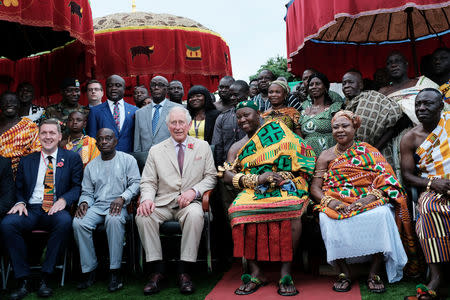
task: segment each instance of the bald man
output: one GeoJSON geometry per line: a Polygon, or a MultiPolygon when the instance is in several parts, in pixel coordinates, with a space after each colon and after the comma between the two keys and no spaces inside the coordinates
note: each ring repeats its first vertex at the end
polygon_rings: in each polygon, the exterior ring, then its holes
{"type": "Polygon", "coordinates": [[[101,128],[110,128],[115,134],[118,139],[117,150],[128,153],[133,151],[134,116],[135,112],[139,109],[137,107],[127,103],[123,99],[125,91],[125,80],[121,77],[117,75],[112,75],[106,79],[106,91],[107,101],[99,105],[92,107],[89,116],[87,130],[89,136],[95,137],[97,132],[101,128]]]}
{"type": "Polygon", "coordinates": [[[151,103],[145,106],[136,113],[135,123],[134,144],[134,152],[142,152],[149,151],[151,147],[170,137],[169,131],[165,122],[165,118],[172,107],[177,106],[181,106],[180,104],[173,102],[166,98],[168,90],[169,84],[168,80],[162,76],[155,76],[150,83],[150,91],[152,99],[151,103]]]}

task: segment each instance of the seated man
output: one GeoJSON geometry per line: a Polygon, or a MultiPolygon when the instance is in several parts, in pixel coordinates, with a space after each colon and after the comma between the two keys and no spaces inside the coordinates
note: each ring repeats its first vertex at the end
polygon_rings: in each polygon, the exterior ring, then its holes
{"type": "Polygon", "coordinates": [[[427,263],[431,272],[431,280],[426,286],[422,284],[417,286],[417,299],[428,299],[435,298],[437,290],[441,284],[445,284],[442,272],[442,264],[450,262],[450,145],[449,141],[450,135],[450,112],[442,113],[443,106],[442,95],[437,89],[427,88],[419,92],[415,100],[415,107],[416,115],[421,124],[417,125],[403,136],[400,146],[401,154],[401,168],[404,179],[409,185],[426,190],[420,195],[417,207],[419,215],[416,225],[416,231],[427,263]],[[420,174],[415,174],[417,169],[420,174]]]}
{"type": "Polygon", "coordinates": [[[91,161],[95,158],[100,155],[100,153],[97,147],[95,139],[89,136],[84,134],[86,126],[87,120],[87,116],[82,113],[78,111],[75,111],[70,114],[67,122],[68,134],[61,142],[60,145],[64,149],[72,151],[79,154],[82,160],[84,168],[91,161]]]}
{"type": "Polygon", "coordinates": [[[121,266],[127,211],[126,207],[139,191],[140,175],[136,160],[130,155],[116,150],[117,139],[112,129],[104,128],[98,131],[96,141],[101,155],[86,166],[82,184],[82,192],[73,222],[74,236],[80,251],[80,259],[82,271],[85,275],[85,280],[76,287],[80,289],[87,288],[93,284],[95,279],[95,270],[98,264],[92,237],[93,232],[99,223],[104,223],[108,240],[111,274],[108,289],[111,293],[120,289],[124,286],[118,272],[121,266]]]}
{"type": "Polygon", "coordinates": [[[1,230],[12,264],[15,276],[19,283],[19,289],[11,293],[11,299],[22,299],[29,293],[30,285],[29,279],[30,268],[27,262],[27,250],[23,235],[35,229],[46,229],[49,233],[49,238],[47,244],[46,256],[42,266],[41,280],[38,295],[42,297],[48,297],[52,295],[52,290],[48,285],[48,277],[53,271],[59,253],[64,249],[65,243],[70,234],[72,220],[69,211],[71,204],[80,197],[82,173],[83,166],[80,155],[57,147],[62,137],[61,128],[57,119],[46,119],[41,122],[39,129],[39,139],[43,150],[26,156],[20,160],[16,177],[16,203],[11,209],[1,223],[1,230]]]}
{"type": "Polygon", "coordinates": [[[146,262],[153,262],[154,272],[144,290],[145,295],[153,294],[159,292],[164,270],[162,252],[159,234],[159,226],[165,221],[174,219],[180,222],[182,230],[180,263],[178,268],[180,293],[194,293],[194,287],[187,272],[188,262],[196,262],[197,254],[204,222],[202,206],[200,200],[204,192],[214,188],[216,181],[216,171],[210,147],[207,142],[187,136],[191,123],[191,118],[189,112],[181,106],[171,108],[166,118],[166,123],[169,129],[171,137],[151,148],[143,171],[141,183],[141,201],[137,212],[136,221],[139,233],[146,255],[146,262]]]}
{"type": "Polygon", "coordinates": [[[239,295],[251,294],[266,282],[259,261],[281,261],[281,278],[279,282],[278,294],[285,296],[292,296],[298,294],[291,276],[292,261],[301,233],[301,216],[306,210],[308,202],[308,180],[313,173],[315,162],[314,151],[307,145],[282,122],[271,121],[261,126],[257,103],[250,101],[244,101],[237,105],[236,115],[238,124],[247,135],[239,141],[232,145],[228,153],[227,161],[222,169],[225,183],[232,184],[237,190],[242,190],[230,206],[228,210],[231,222],[235,257],[244,257],[248,260],[250,274],[245,274],[241,277],[243,284],[234,292],[239,295]]]}

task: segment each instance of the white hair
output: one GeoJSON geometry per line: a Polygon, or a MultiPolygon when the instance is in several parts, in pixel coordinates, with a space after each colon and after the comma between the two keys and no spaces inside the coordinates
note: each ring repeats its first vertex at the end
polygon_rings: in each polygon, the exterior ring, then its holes
{"type": "Polygon", "coordinates": [[[169,125],[170,119],[171,114],[174,112],[181,112],[185,113],[187,125],[188,124],[192,121],[192,119],[189,112],[186,108],[177,105],[170,109],[170,110],[166,117],[166,124],[169,125]]]}

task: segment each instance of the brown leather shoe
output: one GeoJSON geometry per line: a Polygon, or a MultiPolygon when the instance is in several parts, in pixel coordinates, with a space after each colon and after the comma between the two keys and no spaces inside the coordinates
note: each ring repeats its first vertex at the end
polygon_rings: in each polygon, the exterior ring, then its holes
{"type": "Polygon", "coordinates": [[[144,295],[151,295],[160,292],[161,288],[161,282],[165,279],[163,275],[160,273],[155,273],[151,275],[150,274],[150,279],[148,283],[145,285],[144,290],[144,295]]]}
{"type": "Polygon", "coordinates": [[[179,288],[181,293],[184,294],[190,294],[194,293],[195,289],[190,277],[187,273],[184,273],[180,275],[179,280],[179,288]]]}

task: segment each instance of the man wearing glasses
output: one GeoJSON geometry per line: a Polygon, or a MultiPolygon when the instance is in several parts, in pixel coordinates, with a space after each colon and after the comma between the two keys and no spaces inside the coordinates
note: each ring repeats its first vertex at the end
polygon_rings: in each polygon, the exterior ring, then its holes
{"type": "Polygon", "coordinates": [[[89,106],[90,108],[94,106],[100,105],[102,102],[103,94],[104,96],[103,88],[100,82],[94,79],[90,80],[87,84],[87,97],[89,102],[89,106]]]}
{"type": "Polygon", "coordinates": [[[170,137],[170,133],[165,122],[166,117],[171,108],[175,106],[181,106],[180,104],[173,102],[166,98],[167,93],[168,91],[169,83],[167,79],[161,76],[155,76],[150,83],[150,90],[152,101],[152,103],[142,108],[136,112],[135,119],[134,150],[134,152],[144,152],[149,150],[153,146],[170,137]]]}

